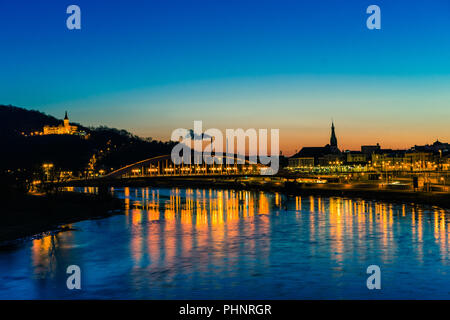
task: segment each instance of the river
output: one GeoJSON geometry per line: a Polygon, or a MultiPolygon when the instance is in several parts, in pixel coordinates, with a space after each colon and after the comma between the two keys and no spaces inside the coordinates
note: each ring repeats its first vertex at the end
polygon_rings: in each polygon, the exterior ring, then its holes
{"type": "Polygon", "coordinates": [[[113,190],[115,196],[125,199],[126,207],[125,212],[108,218],[83,221],[70,225],[72,230],[29,240],[0,249],[0,299],[450,299],[450,211],[441,208],[334,197],[291,197],[274,193],[205,189],[123,188],[113,190]],[[68,265],[78,265],[81,271],[81,290],[69,290],[66,285],[68,265]],[[381,289],[369,290],[366,285],[367,269],[371,265],[379,265],[381,273],[381,289]]]}

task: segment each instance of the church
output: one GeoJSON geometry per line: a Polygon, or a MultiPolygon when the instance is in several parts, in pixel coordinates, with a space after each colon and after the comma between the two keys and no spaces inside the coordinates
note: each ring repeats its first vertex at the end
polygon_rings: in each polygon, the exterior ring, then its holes
{"type": "Polygon", "coordinates": [[[319,165],[322,166],[326,166],[340,162],[342,157],[341,152],[338,148],[338,144],[336,135],[335,130],[334,122],[332,122],[331,129],[330,143],[322,147],[304,147],[296,154],[289,158],[289,167],[311,167],[319,165]]]}
{"type": "Polygon", "coordinates": [[[67,134],[72,135],[70,134],[75,134],[79,131],[77,126],[70,125],[68,115],[66,110],[63,123],[58,126],[44,126],[43,131],[43,135],[56,135],[67,134]]]}

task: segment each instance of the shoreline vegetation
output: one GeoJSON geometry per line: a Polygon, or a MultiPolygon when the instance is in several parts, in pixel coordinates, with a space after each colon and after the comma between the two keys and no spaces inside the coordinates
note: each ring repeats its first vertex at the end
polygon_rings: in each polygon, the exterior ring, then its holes
{"type": "MultiPolygon", "coordinates": [[[[0,227],[0,245],[4,245],[14,241],[48,232],[69,230],[64,225],[85,220],[108,217],[123,211],[124,207],[124,201],[116,198],[106,191],[108,187],[154,187],[205,188],[276,192],[293,196],[330,196],[354,198],[372,201],[379,201],[436,206],[444,208],[450,208],[450,198],[448,193],[426,192],[415,192],[403,190],[370,189],[356,188],[338,184],[334,185],[329,184],[317,185],[308,184],[270,183],[263,184],[251,183],[244,183],[236,181],[220,181],[213,179],[203,179],[199,180],[187,179],[179,179],[170,181],[158,180],[149,181],[144,179],[133,179],[133,181],[115,182],[99,188],[98,194],[85,193],[70,191],[59,192],[42,195],[24,195],[4,200],[6,208],[0,227]]],[[[78,183],[72,183],[71,186],[87,186],[85,180],[78,183]]]]}
{"type": "Polygon", "coordinates": [[[111,216],[124,208],[123,201],[110,195],[96,195],[84,193],[72,192],[59,192],[42,195],[34,195],[30,194],[20,195],[2,200],[4,208],[2,215],[2,221],[0,225],[0,245],[47,232],[56,231],[63,231],[67,229],[63,225],[85,220],[111,216]]]}

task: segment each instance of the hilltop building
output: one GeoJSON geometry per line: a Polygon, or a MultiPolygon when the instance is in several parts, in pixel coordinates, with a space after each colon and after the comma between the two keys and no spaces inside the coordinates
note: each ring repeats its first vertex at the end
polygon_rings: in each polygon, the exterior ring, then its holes
{"type": "Polygon", "coordinates": [[[68,116],[67,111],[65,113],[64,122],[58,126],[44,126],[43,131],[43,135],[54,135],[69,134],[69,135],[78,133],[78,127],[76,126],[70,125],[68,116]]]}

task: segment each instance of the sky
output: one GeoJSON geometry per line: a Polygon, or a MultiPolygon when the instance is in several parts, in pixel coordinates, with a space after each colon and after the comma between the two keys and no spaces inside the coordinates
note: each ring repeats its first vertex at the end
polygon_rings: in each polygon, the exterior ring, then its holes
{"type": "Polygon", "coordinates": [[[357,150],[363,145],[380,143],[384,148],[406,148],[414,145],[450,140],[450,4],[448,0],[424,1],[364,1],[211,0],[111,1],[96,0],[48,1],[0,0],[0,103],[38,110],[62,118],[68,109],[71,121],[90,126],[105,125],[127,130],[144,137],[168,140],[175,128],[193,128],[193,120],[202,120],[204,128],[235,129],[239,128],[280,129],[280,149],[288,156],[304,146],[322,146],[329,142],[331,119],[335,122],[338,144],[341,149],[357,150]],[[381,8],[381,30],[369,30],[366,26],[366,8],[374,3],[381,8]],[[66,28],[67,8],[72,3],[81,8],[81,30],[70,30],[66,28]]]}

